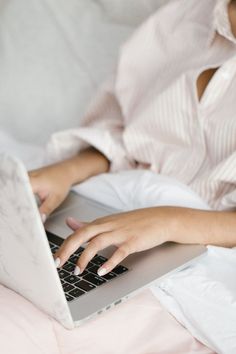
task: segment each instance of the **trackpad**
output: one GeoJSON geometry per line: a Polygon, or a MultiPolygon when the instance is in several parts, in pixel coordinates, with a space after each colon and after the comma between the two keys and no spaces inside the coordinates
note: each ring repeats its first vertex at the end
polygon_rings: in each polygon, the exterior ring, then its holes
{"type": "Polygon", "coordinates": [[[66,225],[65,221],[67,217],[73,217],[81,221],[89,222],[101,217],[119,212],[119,211],[103,205],[91,200],[84,197],[71,192],[68,197],[65,201],[49,218],[45,224],[45,227],[47,230],[57,234],[62,237],[65,237],[71,234],[71,229],[66,225]]]}

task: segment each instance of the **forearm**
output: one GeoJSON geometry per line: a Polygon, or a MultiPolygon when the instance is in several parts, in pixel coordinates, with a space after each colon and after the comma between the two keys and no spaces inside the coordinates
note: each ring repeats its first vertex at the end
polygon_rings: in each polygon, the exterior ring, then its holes
{"type": "Polygon", "coordinates": [[[61,170],[65,171],[65,177],[69,182],[72,185],[79,183],[85,180],[90,177],[109,171],[109,162],[104,155],[95,149],[90,147],[80,152],[78,155],[77,155],[69,159],[62,161],[57,164],[60,169],[61,170]]]}
{"type": "Polygon", "coordinates": [[[172,223],[170,240],[178,243],[195,244],[200,244],[209,245],[207,244],[229,247],[236,246],[236,211],[207,211],[184,208],[170,208],[170,212],[172,213],[172,223]]]}

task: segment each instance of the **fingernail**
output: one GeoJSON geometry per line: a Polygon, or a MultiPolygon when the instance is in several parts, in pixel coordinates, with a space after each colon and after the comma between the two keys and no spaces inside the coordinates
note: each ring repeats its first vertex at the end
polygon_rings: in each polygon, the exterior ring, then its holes
{"type": "Polygon", "coordinates": [[[60,258],[56,258],[54,261],[54,262],[57,269],[60,265],[60,262],[61,264],[60,258]]]}
{"type": "Polygon", "coordinates": [[[103,276],[107,273],[107,269],[103,267],[102,267],[98,269],[97,273],[99,276],[103,276]]]}
{"type": "Polygon", "coordinates": [[[79,275],[80,273],[80,269],[77,265],[74,270],[74,275],[79,275]]]}
{"type": "Polygon", "coordinates": [[[45,222],[47,217],[45,213],[44,213],[42,214],[41,215],[41,219],[44,224],[45,222]]]}
{"type": "Polygon", "coordinates": [[[77,226],[80,227],[81,225],[81,223],[72,217],[68,217],[67,220],[71,223],[72,223],[77,226]]]}

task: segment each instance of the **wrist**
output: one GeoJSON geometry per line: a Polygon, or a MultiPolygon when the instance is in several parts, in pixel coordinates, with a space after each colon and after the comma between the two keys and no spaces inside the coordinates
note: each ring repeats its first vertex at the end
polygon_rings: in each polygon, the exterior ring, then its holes
{"type": "Polygon", "coordinates": [[[168,230],[166,236],[166,242],[175,242],[180,243],[179,233],[181,233],[181,224],[179,218],[179,214],[176,209],[178,209],[174,207],[167,207],[166,210],[167,208],[166,212],[168,213],[167,228],[168,230]]]}
{"type": "Polygon", "coordinates": [[[174,242],[184,244],[198,244],[207,245],[211,244],[216,246],[231,247],[236,245],[236,238],[235,234],[236,226],[236,211],[213,211],[187,208],[183,207],[157,207],[155,210],[155,220],[157,227],[157,234],[160,229],[163,230],[162,235],[163,242],[174,242]]]}
{"type": "Polygon", "coordinates": [[[156,228],[156,232],[158,236],[159,237],[157,238],[161,240],[161,243],[170,242],[180,242],[179,237],[177,236],[181,227],[181,225],[177,211],[178,208],[174,207],[165,206],[162,206],[158,207],[151,208],[153,211],[153,221],[152,221],[156,228]]]}
{"type": "Polygon", "coordinates": [[[178,207],[164,207],[166,218],[165,222],[166,222],[167,227],[166,236],[165,234],[166,242],[173,242],[185,244],[192,243],[194,243],[192,237],[191,238],[192,232],[192,227],[194,223],[194,221],[191,215],[191,210],[186,208],[178,207]]]}
{"type": "Polygon", "coordinates": [[[93,176],[102,173],[107,172],[109,168],[109,162],[106,157],[96,150],[92,148],[87,149],[82,151],[77,155],[60,163],[60,169],[64,178],[66,178],[70,186],[80,183],[93,176]]]}

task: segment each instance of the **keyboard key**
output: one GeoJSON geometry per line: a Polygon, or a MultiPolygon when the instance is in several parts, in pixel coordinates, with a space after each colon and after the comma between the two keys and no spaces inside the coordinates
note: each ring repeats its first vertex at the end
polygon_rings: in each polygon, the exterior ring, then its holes
{"type": "Polygon", "coordinates": [[[70,275],[66,270],[62,269],[61,268],[58,272],[59,276],[61,279],[65,278],[65,277],[70,275]]]}
{"type": "Polygon", "coordinates": [[[128,269],[128,268],[125,267],[121,265],[119,265],[115,267],[112,271],[114,273],[118,275],[119,275],[129,270],[128,269]]]}
{"type": "Polygon", "coordinates": [[[91,272],[95,274],[97,274],[97,272],[100,267],[96,265],[93,265],[93,266],[89,268],[89,272],[91,272]]]}
{"type": "Polygon", "coordinates": [[[78,281],[79,279],[79,277],[74,275],[69,275],[68,277],[64,278],[64,282],[65,281],[72,284],[78,281]]]}
{"type": "Polygon", "coordinates": [[[95,286],[87,282],[87,281],[82,280],[74,284],[74,286],[78,287],[87,292],[95,288],[95,286]]]}
{"type": "Polygon", "coordinates": [[[78,256],[79,255],[84,251],[84,248],[83,247],[79,247],[74,253],[75,254],[78,256]]]}
{"type": "Polygon", "coordinates": [[[94,266],[95,265],[91,260],[87,265],[86,270],[90,269],[89,268],[94,266]]]}
{"type": "Polygon", "coordinates": [[[107,281],[103,279],[97,275],[90,273],[88,274],[82,278],[88,281],[97,286],[98,286],[106,282],[107,281]]]}
{"type": "Polygon", "coordinates": [[[83,273],[82,273],[78,276],[83,277],[88,274],[88,271],[86,270],[84,270],[83,273]]]}
{"type": "Polygon", "coordinates": [[[75,289],[69,292],[69,296],[70,295],[74,297],[78,297],[84,294],[85,292],[78,288],[75,288],[75,289]]]}
{"type": "Polygon", "coordinates": [[[69,262],[67,262],[63,267],[63,269],[67,270],[69,272],[73,272],[75,268],[75,265],[69,262]]]}
{"type": "Polygon", "coordinates": [[[101,278],[105,278],[106,280],[110,280],[116,277],[117,275],[115,273],[111,272],[109,273],[108,273],[101,278]]]}
{"type": "Polygon", "coordinates": [[[49,243],[51,250],[55,250],[54,251],[58,249],[59,249],[59,245],[58,247],[57,245],[50,242],[49,243]]]}
{"type": "Polygon", "coordinates": [[[66,283],[62,285],[63,287],[64,292],[67,292],[75,288],[71,285],[67,283],[66,283]]]}
{"type": "Polygon", "coordinates": [[[65,294],[67,302],[68,301],[72,301],[74,298],[68,294],[65,294]]]}
{"type": "Polygon", "coordinates": [[[102,256],[95,256],[92,260],[93,263],[100,266],[101,265],[106,261],[107,261],[107,258],[106,258],[102,256]]]}
{"type": "Polygon", "coordinates": [[[70,262],[75,264],[77,261],[78,260],[78,256],[76,255],[72,255],[69,259],[70,262]]]}

